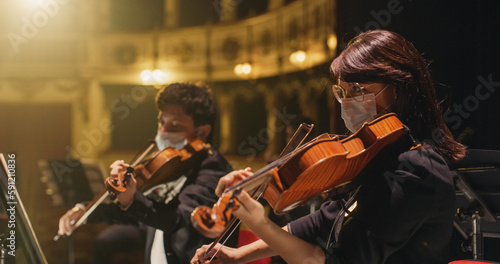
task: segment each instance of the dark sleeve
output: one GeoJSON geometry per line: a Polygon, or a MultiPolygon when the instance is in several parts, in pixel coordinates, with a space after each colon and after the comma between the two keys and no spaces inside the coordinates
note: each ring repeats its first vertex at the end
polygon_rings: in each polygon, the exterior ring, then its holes
{"type": "Polygon", "coordinates": [[[187,179],[186,184],[177,197],[167,204],[152,201],[148,199],[140,192],[136,192],[134,201],[125,213],[144,223],[157,229],[163,230],[167,234],[177,230],[180,225],[185,225],[190,224],[190,213],[197,207],[201,205],[211,206],[216,202],[218,198],[215,194],[215,188],[217,185],[219,178],[227,174],[231,169],[229,165],[223,159],[218,153],[215,153],[203,161],[196,174],[189,177],[195,177],[194,180],[187,179]]]}
{"type": "Polygon", "coordinates": [[[337,215],[340,209],[339,202],[337,201],[329,201],[322,204],[319,210],[314,213],[300,218],[289,223],[287,226],[290,233],[310,243],[326,248],[326,243],[328,242],[329,236],[333,222],[337,215]]]}
{"type": "Polygon", "coordinates": [[[129,224],[138,225],[138,221],[131,217],[126,215],[116,204],[112,203],[103,203],[98,206],[89,216],[87,222],[90,223],[96,223],[119,224],[129,224]]]}
{"type": "Polygon", "coordinates": [[[329,240],[334,230],[332,228],[335,220],[341,209],[340,201],[327,201],[322,204],[319,210],[314,213],[290,222],[287,226],[290,233],[312,244],[320,246],[323,250],[326,258],[324,263],[331,264],[335,264],[340,263],[337,257],[331,252],[332,250],[328,246],[328,244],[333,242],[329,240]]]}
{"type": "Polygon", "coordinates": [[[290,223],[288,227],[290,232],[308,242],[321,246],[325,251],[328,263],[433,263],[445,249],[446,244],[450,237],[454,212],[454,190],[447,166],[442,157],[431,150],[415,150],[403,153],[392,160],[385,160],[371,164],[363,171],[363,184],[357,195],[357,208],[344,221],[340,231],[339,240],[333,247],[326,247],[326,242],[331,236],[332,224],[340,209],[340,202],[325,204],[314,214],[290,223]],[[395,256],[403,256],[397,262],[395,256]],[[421,245],[427,245],[424,249],[421,245]]]}
{"type": "Polygon", "coordinates": [[[355,263],[437,263],[441,259],[451,235],[454,212],[454,188],[448,168],[441,156],[432,150],[423,149],[408,151],[400,154],[396,160],[378,164],[382,169],[373,168],[373,174],[368,174],[357,196],[357,207],[353,213],[344,220],[339,239],[339,247],[332,252],[343,261],[355,263]],[[402,256],[398,261],[394,260],[396,255],[402,256]]]}

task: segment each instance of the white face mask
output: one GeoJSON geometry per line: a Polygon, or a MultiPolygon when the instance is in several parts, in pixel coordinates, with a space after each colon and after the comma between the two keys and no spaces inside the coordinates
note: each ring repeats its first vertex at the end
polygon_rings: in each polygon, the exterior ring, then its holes
{"type": "Polygon", "coordinates": [[[360,98],[359,102],[351,98],[341,98],[341,115],[347,128],[353,133],[359,130],[365,122],[368,122],[374,120],[377,114],[376,107],[375,96],[373,93],[369,93],[360,98]]]}
{"type": "Polygon", "coordinates": [[[184,132],[162,132],[158,131],[155,140],[160,151],[168,147],[174,148],[178,150],[182,149],[187,143],[187,134],[184,132]]]}

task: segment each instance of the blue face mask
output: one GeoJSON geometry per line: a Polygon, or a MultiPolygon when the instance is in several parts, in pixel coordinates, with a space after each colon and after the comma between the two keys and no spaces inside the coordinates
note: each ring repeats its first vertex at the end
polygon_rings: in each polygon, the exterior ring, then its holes
{"type": "Polygon", "coordinates": [[[162,132],[158,131],[155,140],[159,150],[161,151],[162,150],[169,147],[172,148],[179,150],[183,148],[187,143],[187,134],[184,132],[162,132]]]}

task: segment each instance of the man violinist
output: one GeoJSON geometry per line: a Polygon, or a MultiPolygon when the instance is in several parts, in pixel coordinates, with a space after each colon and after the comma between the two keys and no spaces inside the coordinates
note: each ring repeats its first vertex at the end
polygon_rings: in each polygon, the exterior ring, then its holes
{"type": "MultiPolygon", "coordinates": [[[[151,199],[136,189],[136,181],[134,177],[128,182],[127,190],[117,196],[119,203],[106,206],[114,206],[105,210],[97,210],[90,215],[89,222],[103,219],[102,215],[106,214],[108,219],[114,217],[111,221],[119,219],[127,219],[137,221],[148,226],[146,249],[146,263],[188,263],[197,248],[211,240],[202,236],[192,226],[190,222],[190,214],[197,206],[215,204],[217,197],[214,192],[219,178],[232,170],[229,164],[216,149],[211,148],[207,157],[190,168],[186,174],[171,182],[166,183],[164,187],[164,196],[160,201],[151,199]]],[[[209,137],[214,125],[216,115],[214,102],[208,89],[204,86],[188,83],[175,83],[167,86],[158,92],[155,102],[159,111],[158,120],[159,127],[155,140],[160,150],[168,147],[180,149],[196,139],[206,142],[209,137]]],[[[77,219],[82,215],[84,210],[74,208],[66,213],[60,220],[58,235],[66,234],[72,230],[72,220],[77,219]]],[[[130,165],[121,160],[117,160],[111,166],[110,177],[118,177],[119,172],[124,170],[130,165]]],[[[95,260],[99,263],[109,263],[109,260],[95,260]]]]}

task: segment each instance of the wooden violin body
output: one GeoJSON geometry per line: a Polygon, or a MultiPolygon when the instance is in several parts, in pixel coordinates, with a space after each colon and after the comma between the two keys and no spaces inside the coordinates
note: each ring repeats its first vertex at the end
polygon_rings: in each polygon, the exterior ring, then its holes
{"type": "MultiPolygon", "coordinates": [[[[167,148],[159,152],[152,158],[134,167],[134,174],[137,181],[137,189],[142,192],[144,192],[160,184],[175,180],[179,177],[201,158],[205,157],[210,146],[197,138],[180,150],[172,148],[167,148]]],[[[108,178],[105,183],[109,191],[118,194],[126,190],[125,176],[126,172],[125,170],[124,172],[120,173],[118,179],[114,179],[108,178]]]]}
{"type": "Polygon", "coordinates": [[[337,137],[332,137],[325,134],[314,140],[305,144],[289,156],[285,156],[283,161],[279,162],[274,166],[267,166],[263,168],[264,172],[257,171],[253,176],[226,190],[221,199],[213,208],[198,208],[192,213],[191,218],[193,224],[201,233],[212,237],[216,233],[221,233],[226,220],[217,219],[222,215],[226,215],[228,210],[221,200],[229,200],[223,196],[233,197],[232,192],[238,189],[250,190],[261,184],[266,184],[263,195],[277,214],[282,214],[304,204],[314,196],[334,189],[349,183],[354,179],[379,152],[387,146],[400,140],[408,131],[395,114],[387,114],[369,123],[365,123],[361,129],[347,138],[341,140],[337,137]],[[211,216],[206,216],[197,215],[211,213],[211,216]]]}
{"type": "Polygon", "coordinates": [[[313,197],[323,192],[329,191],[349,183],[353,180],[380,151],[389,145],[400,140],[406,133],[405,128],[395,114],[385,116],[366,124],[354,134],[342,140],[336,137],[316,140],[306,145],[298,151],[281,166],[273,171],[273,180],[264,192],[264,196],[277,214],[282,214],[306,203],[313,197]]]}

